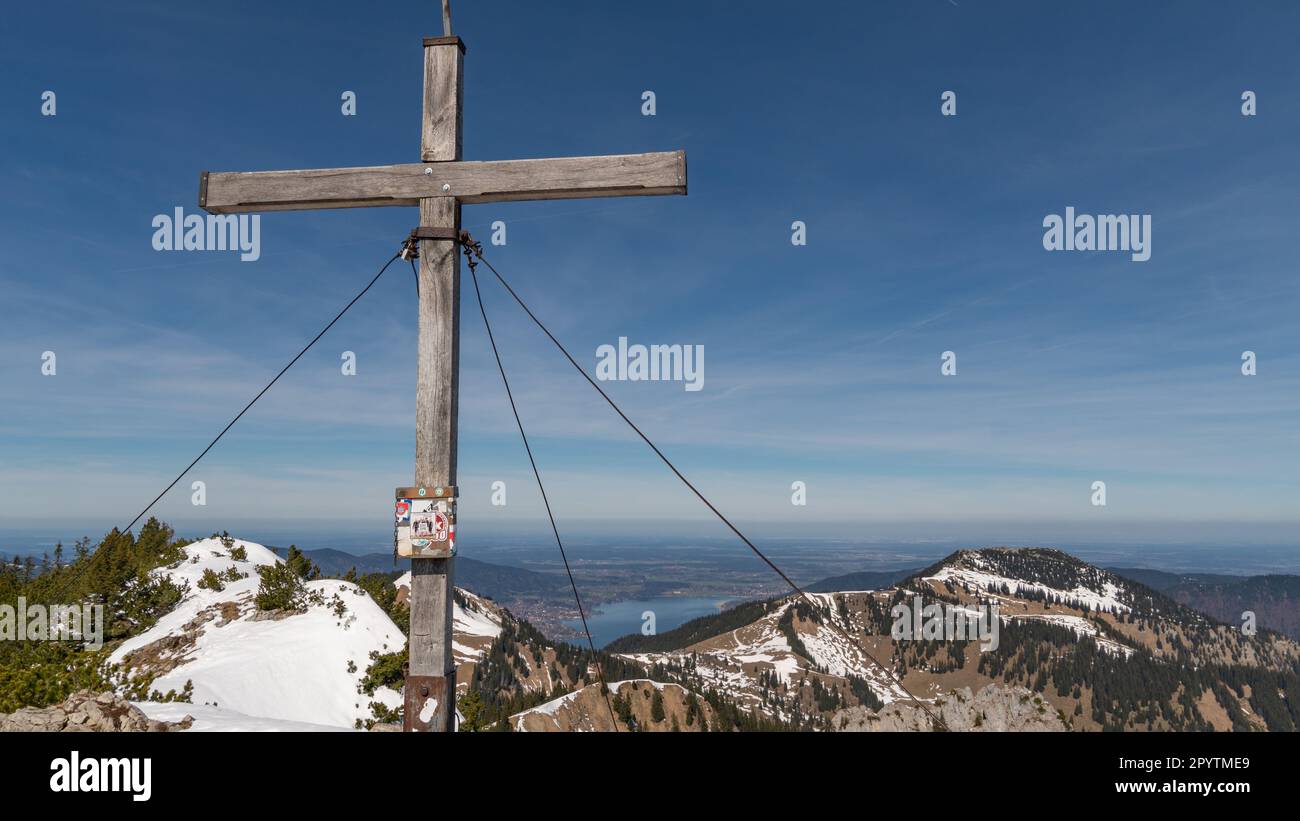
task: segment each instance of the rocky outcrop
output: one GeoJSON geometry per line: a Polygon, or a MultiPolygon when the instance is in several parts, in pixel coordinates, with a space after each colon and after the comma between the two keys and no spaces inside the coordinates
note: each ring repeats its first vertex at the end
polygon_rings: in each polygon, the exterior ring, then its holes
{"type": "Polygon", "coordinates": [[[512,730],[528,732],[600,732],[636,730],[640,732],[697,732],[718,720],[711,706],[704,700],[677,684],[655,682],[646,678],[610,683],[611,698],[608,703],[599,684],[592,684],[510,717],[512,730]],[[616,728],[611,712],[618,714],[618,724],[616,728]]]}
{"type": "MultiPolygon", "coordinates": [[[[952,691],[928,705],[931,711],[940,717],[949,731],[986,731],[993,732],[1064,731],[1068,729],[1057,710],[1040,696],[1022,687],[1005,687],[989,684],[975,694],[969,687],[952,691]]],[[[832,725],[835,730],[852,732],[875,731],[928,731],[932,729],[929,717],[912,703],[899,701],[887,705],[877,712],[858,706],[845,709],[835,714],[832,725]]]]}
{"type": "Polygon", "coordinates": [[[177,723],[151,720],[138,708],[121,696],[111,693],[96,694],[89,691],[81,691],[68,697],[63,703],[43,708],[27,707],[10,714],[0,714],[0,732],[162,732],[188,729],[194,720],[188,716],[177,723]]]}

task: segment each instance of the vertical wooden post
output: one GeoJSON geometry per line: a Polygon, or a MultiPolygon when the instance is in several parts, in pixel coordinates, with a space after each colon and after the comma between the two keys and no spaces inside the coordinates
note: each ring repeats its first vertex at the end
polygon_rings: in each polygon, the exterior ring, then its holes
{"type": "Polygon", "coordinates": [[[464,44],[457,36],[424,38],[424,87],[421,141],[421,159],[426,162],[461,160],[463,81],[462,77],[464,44]]]}
{"type": "MultiPolygon", "coordinates": [[[[426,240],[420,243],[418,376],[417,381],[415,485],[432,487],[456,485],[459,354],[460,246],[450,241],[426,240]]],[[[411,608],[408,675],[404,704],[404,731],[452,731],[456,692],[454,663],[452,654],[454,559],[416,559],[412,559],[411,608]]],[[[421,156],[435,168],[439,161],[458,161],[461,157],[461,44],[457,38],[430,38],[425,41],[425,93],[421,156]]],[[[460,229],[461,207],[453,192],[443,196],[420,198],[420,226],[460,229]]],[[[437,185],[437,173],[431,175],[431,185],[437,185]]]]}

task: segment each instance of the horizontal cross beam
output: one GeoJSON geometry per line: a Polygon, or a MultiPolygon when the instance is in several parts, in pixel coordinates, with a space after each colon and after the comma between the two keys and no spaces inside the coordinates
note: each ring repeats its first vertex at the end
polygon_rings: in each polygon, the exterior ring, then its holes
{"type": "Polygon", "coordinates": [[[452,161],[351,168],[255,172],[202,172],[199,206],[214,214],[377,206],[415,206],[422,197],[453,197],[465,204],[513,201],[628,196],[683,195],[687,192],[685,151],[640,154],[524,160],[470,162],[452,161]]]}

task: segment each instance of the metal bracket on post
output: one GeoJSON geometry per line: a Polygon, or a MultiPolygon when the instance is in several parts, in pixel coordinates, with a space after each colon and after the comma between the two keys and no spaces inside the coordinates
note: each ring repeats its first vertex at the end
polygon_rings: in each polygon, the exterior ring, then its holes
{"type": "Polygon", "coordinates": [[[438,227],[420,226],[412,230],[402,247],[401,258],[407,260],[419,258],[418,243],[423,240],[461,242],[460,234],[455,228],[445,227],[438,227]]]}
{"type": "Polygon", "coordinates": [[[436,227],[420,226],[412,230],[412,238],[419,240],[427,240],[460,241],[459,233],[455,228],[447,227],[436,227]]]}

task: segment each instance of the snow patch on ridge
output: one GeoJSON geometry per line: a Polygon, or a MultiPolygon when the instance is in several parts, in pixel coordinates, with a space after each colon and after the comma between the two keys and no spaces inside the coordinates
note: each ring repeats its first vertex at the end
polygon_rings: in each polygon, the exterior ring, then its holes
{"type": "Polygon", "coordinates": [[[179,722],[189,715],[193,720],[193,724],[186,732],[355,732],[354,728],[315,724],[279,719],[249,716],[230,709],[200,704],[144,702],[131,702],[142,710],[149,719],[171,722],[179,722]]]}
{"type": "Polygon", "coordinates": [[[193,705],[180,705],[188,711],[206,704],[256,719],[261,718],[342,727],[371,717],[369,703],[374,700],[394,709],[403,702],[400,692],[382,687],[371,697],[357,692],[372,651],[383,653],[401,651],[406,639],[384,611],[358,586],[339,580],[306,581],[306,591],[319,594],[324,603],[308,605],[305,612],[267,617],[257,611],[252,601],[259,586],[258,566],[282,563],[280,558],[262,545],[235,539],[234,545],[247,553],[245,560],[235,560],[219,538],[208,538],[183,547],[186,557],[179,565],[155,569],[152,574],[189,584],[189,590],[178,606],[149,630],[121,644],[110,659],[117,664],[129,659],[146,670],[172,666],[155,680],[150,689],[182,691],[187,681],[193,681],[193,705]],[[205,568],[220,573],[231,567],[248,577],[226,583],[220,592],[197,587],[205,568]],[[336,605],[346,609],[341,616],[335,613],[336,605]]]}
{"type": "Polygon", "coordinates": [[[1067,602],[1089,606],[1093,611],[1128,612],[1132,609],[1118,599],[1121,588],[1112,582],[1106,582],[1100,592],[1081,585],[1069,591],[1005,576],[979,569],[983,562],[978,555],[973,554],[963,560],[969,564],[952,564],[943,567],[933,575],[924,579],[940,582],[950,581],[957,585],[970,587],[997,598],[1002,585],[1006,586],[1013,596],[1036,595],[1049,595],[1056,596],[1067,602]]]}

